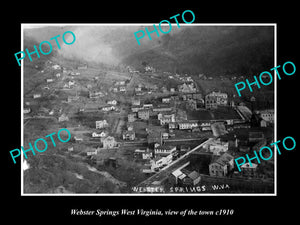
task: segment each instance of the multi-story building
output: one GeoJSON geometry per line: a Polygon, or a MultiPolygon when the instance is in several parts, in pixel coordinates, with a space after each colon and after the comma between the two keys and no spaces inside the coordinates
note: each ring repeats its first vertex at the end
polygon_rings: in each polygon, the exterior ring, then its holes
{"type": "Polygon", "coordinates": [[[123,140],[132,140],[132,142],[135,138],[135,132],[131,130],[127,130],[122,133],[123,140]]]}
{"type": "Polygon", "coordinates": [[[142,103],[141,102],[139,98],[133,98],[132,101],[132,105],[137,106],[138,106],[142,103]]]}
{"type": "Polygon", "coordinates": [[[134,113],[129,113],[128,116],[128,122],[134,122],[136,119],[136,114],[134,113]]]}
{"type": "Polygon", "coordinates": [[[258,165],[254,163],[250,163],[252,164],[251,167],[249,162],[246,163],[241,166],[241,173],[243,176],[250,177],[255,177],[257,172],[257,167],[258,165]]]}
{"type": "Polygon", "coordinates": [[[59,122],[68,121],[69,121],[69,118],[68,117],[64,112],[58,119],[59,122]]]}
{"type": "Polygon", "coordinates": [[[209,170],[210,176],[226,176],[231,169],[233,169],[234,163],[234,157],[227,153],[224,153],[223,155],[219,157],[210,164],[209,165],[209,170]]]}
{"type": "Polygon", "coordinates": [[[219,139],[217,140],[212,141],[207,144],[207,149],[215,155],[220,155],[221,152],[225,152],[228,151],[229,143],[230,142],[226,142],[220,141],[219,139]]]}
{"type": "Polygon", "coordinates": [[[101,121],[96,121],[96,129],[100,129],[104,128],[108,126],[108,124],[106,120],[99,120],[101,121]]]}
{"type": "Polygon", "coordinates": [[[197,91],[196,86],[195,88],[194,83],[190,82],[192,83],[183,83],[183,84],[178,86],[178,88],[179,92],[186,93],[196,93],[197,91]]]}
{"type": "Polygon", "coordinates": [[[100,91],[95,90],[93,91],[89,91],[89,98],[97,98],[102,97],[105,95],[100,91]]]}
{"type": "Polygon", "coordinates": [[[139,110],[138,113],[138,118],[139,118],[143,120],[148,120],[150,115],[150,111],[146,109],[141,109],[143,110],[139,110]]]}
{"type": "Polygon", "coordinates": [[[173,158],[173,156],[174,155],[170,154],[166,156],[158,156],[151,160],[150,161],[151,165],[151,169],[154,170],[157,168],[161,168],[168,165],[172,162],[173,158]]]}
{"type": "Polygon", "coordinates": [[[164,103],[169,104],[171,100],[171,98],[169,97],[164,97],[166,98],[162,98],[162,103],[164,103]]]}
{"type": "Polygon", "coordinates": [[[159,154],[167,155],[173,153],[175,150],[176,152],[176,146],[173,146],[159,145],[157,142],[154,146],[154,151],[155,155],[161,155],[159,154]]]}
{"type": "Polygon", "coordinates": [[[199,126],[198,121],[185,121],[181,122],[178,122],[178,127],[180,130],[184,130],[196,128],[199,126]]]}
{"type": "Polygon", "coordinates": [[[226,93],[218,92],[211,92],[205,96],[205,105],[206,109],[214,109],[218,107],[219,106],[226,106],[228,102],[228,95],[226,93]]]}
{"type": "Polygon", "coordinates": [[[158,115],[158,120],[160,121],[160,125],[163,125],[168,124],[172,122],[175,122],[175,115],[174,113],[168,114],[170,113],[161,113],[161,111],[158,115]]]}
{"type": "Polygon", "coordinates": [[[274,123],[274,109],[269,109],[267,110],[263,110],[259,112],[260,115],[262,119],[268,122],[273,123],[274,123]]]}

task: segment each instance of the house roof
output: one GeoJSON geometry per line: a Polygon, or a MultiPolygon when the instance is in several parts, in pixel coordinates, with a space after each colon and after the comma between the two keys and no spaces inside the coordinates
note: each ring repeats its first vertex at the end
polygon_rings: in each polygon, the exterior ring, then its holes
{"type": "Polygon", "coordinates": [[[172,172],[172,175],[176,176],[174,177],[179,177],[182,173],[180,170],[176,170],[172,172]]]}
{"type": "Polygon", "coordinates": [[[125,135],[134,135],[135,133],[136,132],[132,131],[125,130],[125,132],[124,130],[122,134],[125,135]]]}
{"type": "Polygon", "coordinates": [[[107,123],[107,121],[105,120],[98,120],[100,121],[96,121],[96,123],[107,123]]]}
{"type": "Polygon", "coordinates": [[[253,162],[251,167],[249,162],[246,163],[241,166],[241,168],[251,168],[256,169],[258,165],[254,163],[253,162]]]}
{"type": "Polygon", "coordinates": [[[224,124],[225,123],[220,122],[216,122],[216,123],[211,124],[212,132],[213,130],[213,135],[218,137],[219,136],[223,135],[227,133],[228,133],[224,124]]]}
{"type": "Polygon", "coordinates": [[[162,119],[167,119],[172,117],[175,116],[173,112],[172,114],[162,114],[162,119]]]}
{"type": "Polygon", "coordinates": [[[183,173],[179,176],[177,177],[180,179],[184,179],[186,176],[187,175],[183,173]]]}
{"type": "Polygon", "coordinates": [[[200,175],[198,172],[194,171],[192,172],[189,174],[188,173],[188,177],[189,177],[194,180],[198,178],[200,175]]]}
{"type": "Polygon", "coordinates": [[[163,156],[157,155],[156,155],[154,159],[151,159],[155,162],[156,162],[163,158],[163,156]]]}
{"type": "Polygon", "coordinates": [[[180,125],[181,124],[198,124],[198,121],[196,120],[192,121],[194,120],[190,120],[186,121],[181,121],[176,123],[180,125]]]}
{"type": "Polygon", "coordinates": [[[234,157],[227,153],[225,153],[222,155],[213,162],[213,163],[217,163],[223,166],[224,166],[230,161],[234,159],[234,157]]]}
{"type": "Polygon", "coordinates": [[[139,113],[149,113],[151,111],[148,109],[142,109],[137,112],[139,113]]]}
{"type": "Polygon", "coordinates": [[[160,150],[171,150],[176,149],[176,146],[171,146],[165,145],[163,146],[159,146],[155,147],[155,149],[160,150]]]}

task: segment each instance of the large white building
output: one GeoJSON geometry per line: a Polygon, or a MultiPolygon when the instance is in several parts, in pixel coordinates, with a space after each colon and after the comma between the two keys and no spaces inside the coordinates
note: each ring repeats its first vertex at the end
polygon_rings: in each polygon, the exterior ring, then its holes
{"type": "Polygon", "coordinates": [[[229,143],[230,142],[223,142],[218,139],[219,140],[214,140],[209,143],[207,147],[207,149],[215,155],[220,155],[221,152],[225,152],[228,151],[229,143]]]}
{"type": "Polygon", "coordinates": [[[158,156],[151,160],[150,159],[151,167],[151,168],[153,171],[157,168],[161,168],[168,165],[172,162],[173,156],[174,155],[170,154],[166,156],[158,156]]]}
{"type": "Polygon", "coordinates": [[[262,119],[268,122],[269,122],[273,123],[274,121],[274,109],[270,109],[266,110],[263,110],[259,112],[260,115],[262,119]]]}
{"type": "Polygon", "coordinates": [[[226,106],[228,103],[228,95],[219,91],[220,92],[215,92],[213,91],[205,96],[205,106],[207,109],[216,108],[220,105],[226,106]]]}
{"type": "Polygon", "coordinates": [[[101,121],[96,121],[96,129],[100,129],[104,128],[108,126],[108,124],[106,120],[99,120],[101,121]]]}

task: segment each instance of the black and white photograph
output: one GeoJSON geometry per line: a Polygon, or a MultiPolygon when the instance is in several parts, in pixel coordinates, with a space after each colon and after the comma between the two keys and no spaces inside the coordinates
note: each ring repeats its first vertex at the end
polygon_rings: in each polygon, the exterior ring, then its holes
{"type": "MultiPolygon", "coordinates": [[[[275,120],[274,100],[276,91],[269,75],[260,76],[262,82],[272,84],[265,86],[258,82],[236,90],[235,84],[247,80],[254,82],[253,74],[257,74],[275,67],[275,46],[276,28],[275,24],[183,24],[179,27],[175,24],[157,26],[149,24],[70,24],[22,24],[24,54],[20,52],[19,59],[25,55],[23,62],[23,149],[30,149],[29,142],[34,146],[35,155],[29,150],[23,158],[22,194],[73,195],[79,194],[110,195],[118,194],[145,195],[207,195],[276,194],[276,164],[272,156],[269,160],[255,159],[237,165],[234,160],[247,154],[254,158],[253,151],[274,142],[275,120]],[[68,129],[69,134],[60,129],[68,129]]],[[[268,159],[270,153],[266,151],[263,155],[268,159]]]]}
{"type": "Polygon", "coordinates": [[[298,133],[297,84],[297,6],[288,1],[279,3],[245,2],[197,2],[193,5],[175,1],[166,4],[150,2],[111,2],[93,2],[26,3],[6,7],[2,16],[2,99],[2,166],[4,203],[3,220],[13,222],[19,217],[21,223],[86,224],[241,224],[270,224],[283,219],[292,221],[297,218],[297,209],[292,202],[297,200],[298,151],[296,142],[298,133]]]}

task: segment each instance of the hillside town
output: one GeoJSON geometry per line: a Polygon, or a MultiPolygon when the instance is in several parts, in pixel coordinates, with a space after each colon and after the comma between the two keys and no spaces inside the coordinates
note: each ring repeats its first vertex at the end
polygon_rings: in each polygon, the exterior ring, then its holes
{"type": "MultiPolygon", "coordinates": [[[[38,85],[24,92],[24,127],[26,135],[28,135],[34,120],[47,120],[50,126],[65,127],[72,132],[72,141],[61,146],[60,151],[56,154],[78,160],[91,171],[97,171],[118,187],[112,192],[131,193],[225,193],[262,193],[274,191],[274,161],[270,160],[257,164],[243,164],[239,173],[233,159],[274,142],[274,107],[270,102],[253,95],[246,99],[239,98],[234,91],[233,83],[238,79],[237,75],[212,77],[201,74],[182,74],[159,71],[150,65],[146,65],[143,72],[129,66],[119,70],[105,70],[87,63],[80,63],[76,66],[66,63],[56,62],[48,60],[43,68],[35,67],[42,81],[38,85]]],[[[66,193],[73,187],[65,183],[52,188],[56,191],[66,193]]],[[[74,176],[81,181],[85,177],[77,171],[74,176]]]]}

